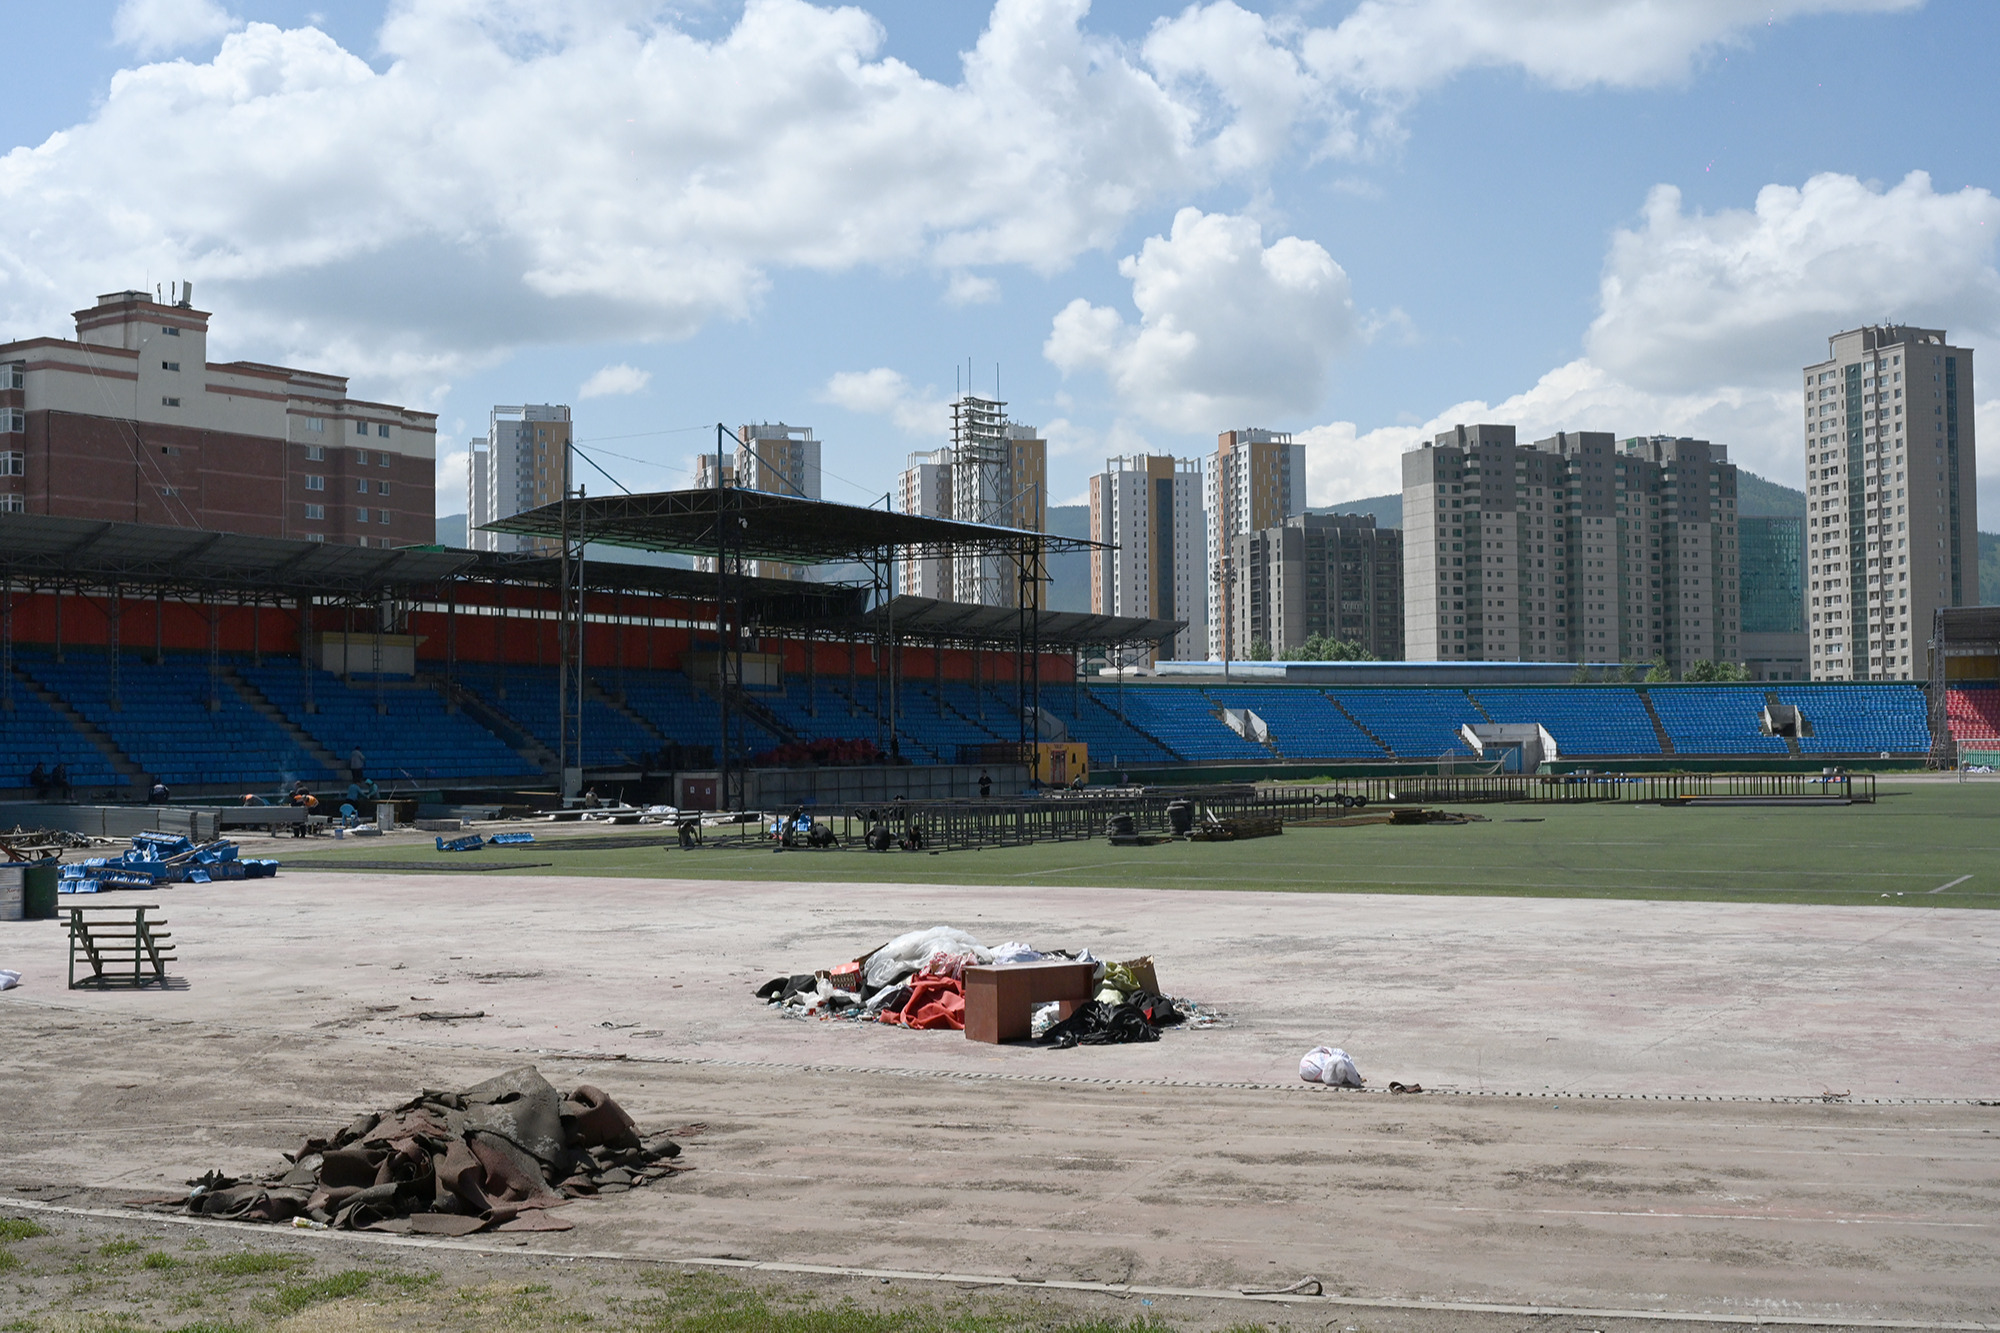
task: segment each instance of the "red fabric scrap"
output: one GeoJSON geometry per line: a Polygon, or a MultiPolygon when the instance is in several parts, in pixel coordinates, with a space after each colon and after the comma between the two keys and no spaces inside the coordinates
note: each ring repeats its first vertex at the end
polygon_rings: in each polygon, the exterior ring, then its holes
{"type": "Polygon", "coordinates": [[[880,1021],[923,1030],[964,1030],[964,998],[962,981],[949,977],[918,977],[911,982],[911,994],[901,1012],[883,1012],[880,1021]]]}

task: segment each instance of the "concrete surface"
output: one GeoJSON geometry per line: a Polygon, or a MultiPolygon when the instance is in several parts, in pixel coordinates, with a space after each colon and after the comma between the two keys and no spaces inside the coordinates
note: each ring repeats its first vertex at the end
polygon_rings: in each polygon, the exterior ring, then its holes
{"type": "Polygon", "coordinates": [[[0,926],[0,964],[25,973],[24,988],[0,996],[0,1191],[99,1203],[156,1191],[213,1166],[249,1171],[356,1113],[533,1058],[556,1083],[599,1082],[651,1127],[705,1122],[687,1148],[699,1170],[664,1189],[570,1208],[578,1230],[535,1245],[1207,1286],[1313,1274],[1353,1294],[1857,1318],[1982,1319],[2000,1312],[2000,1107],[2000,996],[1990,914],[1968,911],[1023,888],[985,890],[345,873],[161,890],[187,988],[164,993],[66,992],[60,925],[0,926]],[[1169,1034],[1156,1045],[1062,1051],[977,1046],[957,1036],[781,1018],[748,997],[762,978],[840,962],[908,928],[936,924],[1118,957],[1152,953],[1165,988],[1228,1011],[1230,1026],[1169,1034]],[[1393,1078],[1435,1090],[1421,1097],[1333,1093],[1296,1082],[1298,1055],[1319,1041],[1346,1047],[1378,1088],[1393,1078]],[[484,1013],[484,1018],[425,1022],[416,1013],[484,1013]]]}

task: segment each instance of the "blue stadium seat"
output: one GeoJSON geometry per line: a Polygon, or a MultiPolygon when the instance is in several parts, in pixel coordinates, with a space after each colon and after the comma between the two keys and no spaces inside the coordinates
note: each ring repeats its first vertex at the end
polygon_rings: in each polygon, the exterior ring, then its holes
{"type": "Polygon", "coordinates": [[[1539,723],[1555,738],[1560,756],[1647,757],[1661,754],[1658,736],[1640,698],[1630,686],[1552,686],[1548,687],[1476,688],[1471,694],[1496,723],[1539,723]]]}
{"type": "Polygon", "coordinates": [[[1372,688],[1343,688],[1326,691],[1362,724],[1389,746],[1399,758],[1429,761],[1443,755],[1469,755],[1471,751],[1458,736],[1460,725],[1485,720],[1462,689],[1427,687],[1380,687],[1372,688]]]}
{"type": "Polygon", "coordinates": [[[1896,683],[1818,684],[1780,684],[1776,690],[1780,702],[1798,706],[1814,733],[1799,742],[1806,754],[1928,754],[1930,746],[1926,697],[1920,684],[1896,683]]]}
{"type": "Polygon", "coordinates": [[[1783,755],[1790,752],[1781,738],[1762,736],[1759,717],[1767,702],[1765,690],[1756,687],[1698,684],[1649,686],[1646,691],[1678,755],[1783,755]]]}
{"type": "Polygon", "coordinates": [[[1272,742],[1286,758],[1313,759],[1385,760],[1390,756],[1343,714],[1321,690],[1299,686],[1273,687],[1205,687],[1202,692],[1220,706],[1231,709],[1249,709],[1265,722],[1272,742]]]}
{"type": "Polygon", "coordinates": [[[328,776],[326,769],[295,742],[290,734],[252,706],[226,677],[214,682],[215,709],[211,710],[211,679],[207,657],[170,657],[158,664],[127,657],[119,663],[119,708],[112,707],[110,663],[106,656],[72,656],[60,664],[47,657],[24,660],[21,667],[109,736],[125,756],[170,786],[226,786],[250,790],[272,790],[298,777],[317,783],[328,776]]]}
{"type": "Polygon", "coordinates": [[[364,753],[367,774],[379,781],[444,782],[492,778],[541,777],[540,771],[467,714],[447,712],[444,699],[433,689],[410,683],[408,677],[379,693],[387,713],[376,712],[377,692],[370,683],[348,686],[334,673],[312,670],[313,713],[305,712],[305,686],[295,660],[292,664],[240,668],[241,675],[297,725],[335,756],[340,781],[348,755],[357,745],[364,753]]]}

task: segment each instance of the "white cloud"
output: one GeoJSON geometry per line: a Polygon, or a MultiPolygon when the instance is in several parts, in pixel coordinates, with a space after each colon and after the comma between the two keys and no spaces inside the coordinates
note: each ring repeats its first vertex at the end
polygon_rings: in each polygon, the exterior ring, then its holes
{"type": "Polygon", "coordinates": [[[1749,31],[1791,18],[1839,12],[1891,12],[1919,7],[1923,0],[1768,0],[1754,5],[1738,0],[1398,0],[1364,0],[1338,26],[1306,32],[1301,41],[1307,67],[1330,83],[1388,97],[1417,93],[1474,67],[1512,67],[1559,88],[1655,86],[1684,79],[1698,60],[1722,47],[1741,43],[1749,31]]]}
{"type": "MultiPolygon", "coordinates": [[[[946,298],[965,302],[992,294],[974,269],[1011,263],[1056,272],[1083,251],[1113,246],[1136,212],[1227,183],[1255,187],[1299,143],[1354,153],[1393,133],[1400,98],[1476,64],[1509,64],[1561,85],[1657,82],[1770,17],[1849,8],[1893,8],[1915,0],[1777,0],[1754,9],[1732,0],[1366,0],[1332,28],[1256,16],[1231,3],[1199,4],[1157,24],[1136,49],[1090,32],[1087,0],[997,0],[955,83],[938,82],[883,54],[884,29],[861,8],[751,0],[716,38],[692,35],[663,0],[397,0],[365,61],[319,30],[254,23],[228,34],[208,63],[177,60],[120,72],[88,120],[0,158],[0,316],[7,328],[56,332],[87,294],[152,273],[191,278],[218,312],[218,351],[347,369],[373,390],[423,398],[440,378],[499,360],[522,343],[676,338],[755,309],[777,270],[928,267],[951,275],[946,298]],[[135,178],[175,181],[137,207],[118,206],[135,178]]],[[[236,23],[215,0],[125,0],[115,21],[121,41],[150,54],[216,38],[236,23]]]]}
{"type": "Polygon", "coordinates": [[[1000,295],[999,284],[992,278],[960,270],[952,274],[943,299],[946,304],[956,306],[996,302],[1000,295]]]}
{"type": "Polygon", "coordinates": [[[605,396],[614,396],[635,394],[643,390],[652,378],[652,372],[634,367],[628,364],[621,363],[604,366],[588,378],[578,390],[579,400],[605,396]]]}
{"type": "Polygon", "coordinates": [[[1360,336],[1346,273],[1318,243],[1288,236],[1265,248],[1256,220],[1186,208],[1176,214],[1169,236],[1148,238],[1139,254],[1122,260],[1119,272],[1131,280],[1140,322],[1133,327],[1115,310],[1075,299],[1055,317],[1043,354],[1066,374],[1093,368],[1105,371],[1125,408],[1160,425],[1205,431],[1240,419],[1311,410],[1321,400],[1331,360],[1360,336]]]}
{"type": "MultiPolygon", "coordinates": [[[[1956,344],[1976,347],[2000,339],[2000,201],[1979,188],[1938,195],[1925,174],[1916,171],[1891,188],[1871,187],[1849,176],[1818,175],[1799,187],[1769,185],[1759,192],[1754,209],[1687,215],[1676,190],[1657,186],[1648,197],[1640,226],[1616,234],[1607,257],[1598,314],[1585,337],[1588,355],[1553,369],[1527,390],[1496,403],[1472,400],[1446,407],[1422,425],[1361,431],[1351,422],[1334,422],[1294,435],[1309,445],[1308,488],[1316,505],[1400,488],[1399,454],[1459,422],[1513,424],[1525,442],[1563,430],[1601,430],[1624,436],[1660,433],[1700,437],[1728,447],[1732,460],[1766,477],[1797,486],[1804,470],[1798,375],[1803,365],[1824,358],[1829,334],[1881,321],[1945,328],[1956,344]]],[[[2000,403],[1979,404],[1975,430],[1991,440],[2000,429],[2000,403]]],[[[2000,499],[2000,456],[1982,471],[1987,489],[2000,499]]]]}
{"type": "Polygon", "coordinates": [[[928,387],[921,392],[915,391],[901,373],[882,366],[867,371],[834,373],[820,394],[821,400],[860,414],[887,416],[905,433],[933,439],[939,446],[946,442],[951,428],[949,403],[928,387]]]}
{"type": "Polygon", "coordinates": [[[1920,6],[1921,0],[1693,0],[1363,0],[1335,25],[1314,27],[1288,15],[1265,18],[1222,0],[1157,21],[1142,50],[1147,63],[1194,112],[1203,150],[1218,170],[1263,162],[1303,131],[1315,136],[1320,153],[1336,156],[1364,154],[1400,139],[1402,114],[1418,95],[1478,68],[1509,68],[1561,89],[1654,87],[1686,79],[1703,57],[1746,42],[1750,31],[1789,19],[1827,13],[1900,11],[1920,6]]]}
{"type": "Polygon", "coordinates": [[[142,59],[207,44],[242,25],[214,0],[123,0],[113,15],[112,25],[114,42],[133,49],[142,59]]]}
{"type": "Polygon", "coordinates": [[[1993,264],[2000,238],[2000,201],[1983,188],[1938,195],[1920,170],[1885,190],[1844,175],[1818,174],[1800,188],[1771,184],[1759,192],[1754,209],[1687,214],[1678,189],[1662,185],[1650,192],[1639,227],[1616,233],[1601,282],[1601,310],[1586,340],[1592,359],[1634,383],[1671,391],[1707,383],[1790,383],[1800,366],[1823,355],[1827,335],[1865,323],[1892,322],[1950,329],[1956,337],[2000,331],[2000,276],[1993,264]]]}
{"type": "Polygon", "coordinates": [[[435,461],[435,508],[438,515],[467,512],[470,451],[462,448],[441,452],[435,461]]]}
{"type": "MultiPolygon", "coordinates": [[[[1135,210],[1216,182],[1188,111],[1119,48],[1085,30],[1086,0],[998,0],[956,83],[939,83],[882,54],[883,28],[860,8],[823,8],[796,0],[748,0],[734,25],[711,41],[683,32],[663,7],[640,0],[542,7],[515,0],[404,0],[390,9],[374,67],[318,30],[255,23],[228,36],[211,62],[169,61],[120,72],[88,121],[0,158],[0,312],[10,327],[60,332],[82,295],[148,272],[186,277],[226,313],[217,333],[261,357],[323,357],[340,342],[365,351],[346,367],[373,379],[441,357],[449,367],[477,366],[524,342],[685,337],[707,321],[750,313],[779,267],[933,266],[944,273],[1003,263],[1056,271],[1085,249],[1110,246],[1135,210]],[[138,178],[174,180],[139,208],[108,206],[138,178]]],[[[974,279],[956,284],[959,296],[984,295],[974,279]]]]}

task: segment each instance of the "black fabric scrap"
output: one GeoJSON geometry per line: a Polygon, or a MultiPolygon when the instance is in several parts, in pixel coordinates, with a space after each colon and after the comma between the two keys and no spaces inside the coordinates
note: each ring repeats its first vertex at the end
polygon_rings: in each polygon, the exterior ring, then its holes
{"type": "Polygon", "coordinates": [[[1159,1033],[1140,1008],[1132,1004],[1112,1006],[1099,1001],[1092,1001],[1079,1007],[1072,1016],[1051,1026],[1041,1040],[1056,1049],[1066,1049],[1079,1045],[1105,1045],[1159,1041],[1159,1033]]]}

